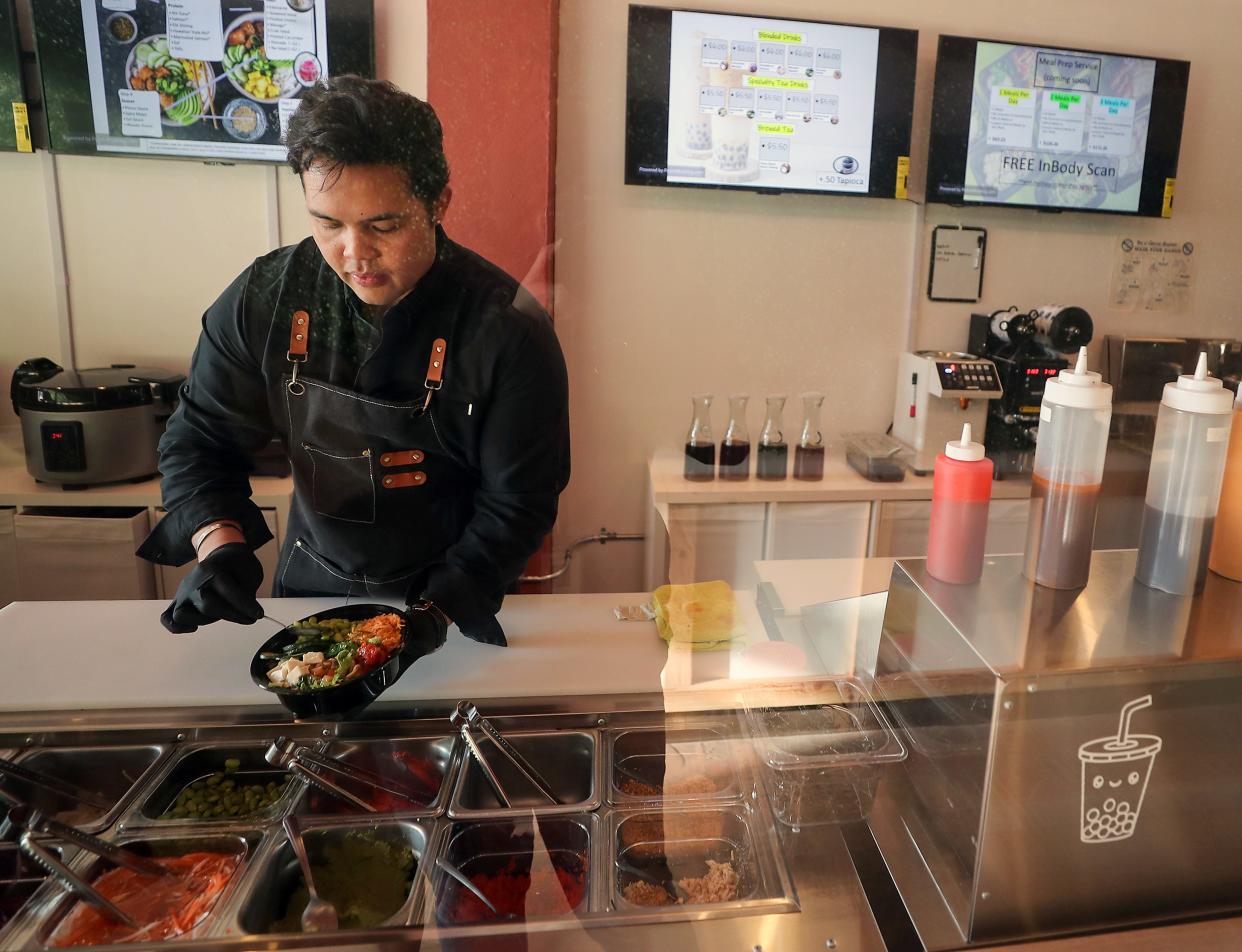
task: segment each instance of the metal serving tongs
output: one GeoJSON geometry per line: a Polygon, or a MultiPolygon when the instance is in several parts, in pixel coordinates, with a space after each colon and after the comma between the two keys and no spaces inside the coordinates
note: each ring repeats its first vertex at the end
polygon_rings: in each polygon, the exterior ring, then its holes
{"type": "Polygon", "coordinates": [[[96,793],[69,782],[4,758],[0,757],[0,774],[39,787],[60,797],[68,798],[106,813],[110,810],[113,804],[103,799],[96,793]]]}
{"type": "Polygon", "coordinates": [[[559,805],[560,801],[544,779],[528,760],[516,750],[491,722],[483,716],[471,701],[460,701],[450,717],[450,723],[459,730],[469,751],[481,768],[486,779],[503,806],[511,807],[512,803],[491,766],[483,754],[471,730],[477,727],[496,747],[534,788],[553,805],[559,805]]]}
{"type": "Polygon", "coordinates": [[[335,773],[363,785],[407,800],[414,804],[430,802],[430,798],[420,797],[416,792],[393,785],[383,777],[361,768],[345,764],[333,758],[320,754],[291,738],[276,737],[264,756],[269,764],[289,771],[320,791],[372,813],[379,812],[375,806],[318,772],[335,773]]]}
{"type": "Polygon", "coordinates": [[[33,837],[40,834],[70,843],[115,864],[146,875],[165,877],[174,875],[171,871],[143,856],[45,816],[40,811],[0,792],[0,804],[6,808],[7,814],[0,822],[0,840],[16,840],[22,852],[43,868],[64,888],[115,921],[133,928],[138,925],[129,915],[83,880],[33,837]]]}

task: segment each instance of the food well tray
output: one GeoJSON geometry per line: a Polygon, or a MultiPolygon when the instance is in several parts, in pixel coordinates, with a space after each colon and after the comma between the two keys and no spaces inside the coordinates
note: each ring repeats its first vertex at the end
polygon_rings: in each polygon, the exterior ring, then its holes
{"type": "Polygon", "coordinates": [[[600,785],[599,733],[594,730],[563,730],[506,734],[506,739],[543,777],[557,796],[558,804],[550,804],[509,762],[487,737],[477,736],[481,749],[512,802],[512,808],[503,807],[490,788],[480,767],[469,755],[464,755],[448,814],[454,818],[510,817],[514,812],[549,814],[582,812],[596,809],[601,803],[600,785]]]}
{"type": "Polygon", "coordinates": [[[284,818],[302,794],[305,785],[289,773],[267,764],[264,755],[269,746],[269,741],[217,742],[185,745],[176,750],[158,777],[140,793],[121,825],[125,829],[153,826],[174,828],[201,825],[260,825],[284,818]],[[170,817],[165,814],[177,804],[178,795],[192,784],[204,782],[218,773],[234,784],[232,792],[235,801],[237,788],[274,783],[285,787],[278,799],[266,806],[238,815],[212,814],[220,804],[223,791],[217,793],[213,806],[210,788],[201,788],[194,798],[213,812],[204,811],[184,817],[170,817]],[[238,760],[237,771],[226,772],[226,761],[238,760]]]}
{"type": "MultiPolygon", "coordinates": [[[[303,839],[315,874],[333,860],[350,865],[349,875],[340,879],[327,873],[320,885],[322,895],[333,897],[342,880],[351,887],[358,880],[361,890],[355,902],[389,891],[390,883],[375,879],[396,874],[386,849],[409,850],[415,859],[403,897],[373,928],[413,925],[420,920],[425,889],[423,882],[435,831],[432,821],[370,816],[303,821],[303,839]]],[[[268,836],[260,853],[251,865],[232,902],[221,912],[215,935],[294,935],[301,932],[295,924],[301,913],[290,906],[304,880],[298,863],[284,831],[277,829],[268,836]]]]}
{"type": "Polygon", "coordinates": [[[735,735],[731,737],[723,724],[708,723],[694,726],[642,727],[607,732],[606,774],[609,804],[620,806],[630,806],[645,802],[711,803],[740,800],[745,792],[739,763],[745,759],[744,742],[735,735]]]}
{"type": "Polygon", "coordinates": [[[22,752],[15,762],[66,781],[93,792],[113,805],[104,811],[66,799],[11,777],[0,778],[1,789],[60,821],[74,825],[87,832],[98,833],[111,825],[141,790],[170,748],[162,743],[116,746],[33,747],[22,752]]]}
{"type": "MultiPolygon", "coordinates": [[[[423,736],[374,739],[335,740],[327,748],[326,754],[347,765],[357,767],[378,775],[398,789],[407,788],[414,792],[421,789],[431,793],[430,798],[414,802],[405,802],[381,791],[372,799],[380,814],[420,817],[441,816],[446,810],[458,761],[460,742],[452,736],[423,736]]],[[[298,815],[319,817],[357,814],[357,809],[311,787],[297,807],[298,815]]],[[[364,789],[333,775],[333,779],[355,794],[364,795],[364,789]]]]}

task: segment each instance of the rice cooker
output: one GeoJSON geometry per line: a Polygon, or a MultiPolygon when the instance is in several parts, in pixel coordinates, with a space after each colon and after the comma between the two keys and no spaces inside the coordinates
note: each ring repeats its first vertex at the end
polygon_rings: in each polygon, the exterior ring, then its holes
{"type": "Polygon", "coordinates": [[[177,401],[179,389],[186,377],[164,370],[117,363],[105,368],[66,370],[47,358],[34,358],[17,366],[10,387],[13,406],[20,420],[27,470],[36,480],[68,487],[141,479],[154,475],[158,469],[158,442],[177,401]]]}

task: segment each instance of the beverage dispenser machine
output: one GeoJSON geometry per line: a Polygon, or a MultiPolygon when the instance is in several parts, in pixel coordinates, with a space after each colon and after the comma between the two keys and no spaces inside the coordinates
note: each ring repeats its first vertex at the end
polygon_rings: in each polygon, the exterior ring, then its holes
{"type": "Polygon", "coordinates": [[[986,422],[988,402],[1002,397],[1001,381],[992,360],[961,352],[922,350],[900,356],[892,429],[892,435],[912,449],[911,469],[920,476],[932,472],[936,457],[947,443],[960,437],[964,425],[969,424],[973,433],[982,433],[986,422]]]}

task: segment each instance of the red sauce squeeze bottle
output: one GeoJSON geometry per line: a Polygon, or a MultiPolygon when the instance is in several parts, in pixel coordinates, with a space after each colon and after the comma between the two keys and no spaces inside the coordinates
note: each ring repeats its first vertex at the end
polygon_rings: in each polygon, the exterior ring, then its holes
{"type": "Polygon", "coordinates": [[[945,451],[935,459],[932,502],[926,571],[935,578],[953,584],[975,583],[981,577],[993,475],[993,462],[985,458],[984,445],[972,441],[971,425],[965,424],[960,441],[946,443],[945,451]]]}

